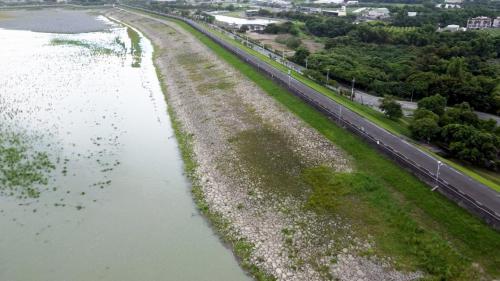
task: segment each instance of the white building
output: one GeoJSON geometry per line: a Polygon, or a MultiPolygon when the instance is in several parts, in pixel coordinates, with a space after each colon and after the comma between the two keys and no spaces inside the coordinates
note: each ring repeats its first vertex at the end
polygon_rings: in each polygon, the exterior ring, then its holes
{"type": "Polygon", "coordinates": [[[219,25],[229,27],[235,29],[239,29],[243,26],[247,26],[250,31],[257,31],[265,29],[266,26],[272,23],[277,23],[277,21],[270,20],[266,19],[249,19],[237,18],[228,16],[220,15],[214,15],[215,19],[215,23],[219,25]]]}
{"type": "Polygon", "coordinates": [[[460,4],[446,3],[444,4],[436,4],[437,9],[438,8],[451,9],[458,9],[462,8],[460,4]]]}
{"type": "Polygon", "coordinates": [[[388,9],[386,8],[376,8],[368,11],[368,12],[365,16],[369,19],[374,19],[372,20],[379,19],[385,19],[390,17],[390,13],[388,9]]]}
{"type": "Polygon", "coordinates": [[[313,2],[315,3],[313,4],[343,4],[344,2],[344,0],[318,0],[313,2]]]}
{"type": "Polygon", "coordinates": [[[492,27],[495,28],[500,28],[500,17],[497,17],[497,18],[493,20],[492,27]]]}
{"type": "Polygon", "coordinates": [[[440,28],[436,31],[441,32],[442,32],[446,31],[451,32],[466,31],[466,29],[467,28],[461,27],[458,25],[447,25],[446,27],[440,28]]]}
{"type": "Polygon", "coordinates": [[[407,16],[409,17],[413,17],[417,16],[417,12],[407,12],[407,16]]]}
{"type": "Polygon", "coordinates": [[[472,18],[467,21],[467,28],[470,29],[480,29],[489,28],[492,26],[492,22],[491,18],[486,17],[482,16],[483,17],[478,17],[472,18]]]}
{"type": "Polygon", "coordinates": [[[359,1],[355,0],[350,0],[352,1],[347,1],[346,4],[348,6],[354,6],[359,4],[359,1]]]}

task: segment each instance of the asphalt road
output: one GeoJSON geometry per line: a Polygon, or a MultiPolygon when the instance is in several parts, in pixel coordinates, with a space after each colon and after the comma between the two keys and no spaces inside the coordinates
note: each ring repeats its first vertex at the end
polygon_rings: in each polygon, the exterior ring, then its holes
{"type": "MultiPolygon", "coordinates": [[[[184,21],[245,61],[265,73],[274,80],[286,87],[293,93],[329,116],[332,120],[340,123],[389,155],[399,163],[407,167],[415,174],[426,181],[438,191],[467,209],[477,214],[494,227],[500,230],[500,193],[465,175],[423,151],[414,145],[367,120],[361,116],[277,69],[227,42],[219,38],[194,21],[177,17],[179,19],[184,21]]],[[[140,14],[156,21],[164,22],[164,20],[140,14]]]]}

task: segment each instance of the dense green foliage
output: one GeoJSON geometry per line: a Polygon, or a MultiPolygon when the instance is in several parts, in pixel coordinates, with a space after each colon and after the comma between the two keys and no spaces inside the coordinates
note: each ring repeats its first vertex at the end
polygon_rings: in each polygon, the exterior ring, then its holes
{"type": "MultiPolygon", "coordinates": [[[[496,11],[487,5],[477,4],[471,8],[454,10],[438,9],[429,5],[419,6],[390,6],[392,17],[390,22],[375,22],[354,24],[354,17],[334,18],[311,15],[295,12],[277,12],[275,16],[304,22],[302,29],[304,33],[323,38],[326,42],[324,51],[309,55],[309,68],[326,74],[326,69],[330,69],[331,77],[339,81],[348,82],[356,78],[357,86],[379,96],[389,95],[410,99],[418,99],[436,94],[444,96],[450,105],[467,102],[477,110],[494,113],[500,113],[500,35],[481,31],[455,32],[437,32],[437,27],[452,24],[459,24],[465,26],[467,19],[476,16],[497,17],[496,11]],[[416,17],[406,16],[409,11],[418,12],[416,17]]],[[[288,29],[274,26],[265,31],[269,33],[285,33],[288,29]]],[[[299,63],[306,60],[294,60],[299,63]]]]}
{"type": "Polygon", "coordinates": [[[492,169],[497,169],[500,163],[500,131],[493,120],[488,121],[480,120],[469,105],[465,102],[448,109],[445,109],[446,100],[440,95],[436,95],[420,100],[412,121],[410,127],[413,136],[417,139],[429,142],[433,140],[447,151],[455,158],[474,164],[492,169]]]}
{"type": "MultiPolygon", "coordinates": [[[[325,73],[327,68],[331,69],[332,76],[337,80],[347,82],[355,76],[358,86],[378,95],[391,95],[406,98],[412,97],[417,99],[436,94],[444,96],[450,105],[466,102],[478,110],[495,113],[500,112],[500,37],[481,32],[437,33],[434,28],[424,27],[402,32],[391,31],[382,26],[372,26],[365,23],[351,28],[345,35],[339,35],[327,41],[325,51],[313,54],[309,58],[309,67],[325,73]]],[[[329,34],[336,29],[329,29],[329,34]]]]}
{"type": "Polygon", "coordinates": [[[272,24],[267,25],[265,29],[264,30],[265,33],[274,34],[285,33],[289,33],[293,35],[297,35],[299,32],[298,28],[292,23],[292,22],[288,21],[287,22],[280,24],[270,23],[272,24]]]}
{"type": "Polygon", "coordinates": [[[297,49],[298,47],[302,45],[302,41],[298,37],[286,35],[280,35],[275,38],[276,43],[277,42],[286,45],[288,48],[293,49],[297,49]]]}
{"type": "Polygon", "coordinates": [[[402,117],[403,115],[402,108],[400,104],[392,97],[390,96],[385,96],[381,101],[381,105],[380,103],[379,108],[383,111],[385,115],[392,119],[397,119],[402,117]]]}

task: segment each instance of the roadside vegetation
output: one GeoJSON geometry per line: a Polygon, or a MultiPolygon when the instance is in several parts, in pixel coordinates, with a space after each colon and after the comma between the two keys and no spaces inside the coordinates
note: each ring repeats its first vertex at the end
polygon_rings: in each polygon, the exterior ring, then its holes
{"type": "Polygon", "coordinates": [[[215,52],[219,56],[240,71],[278,101],[345,151],[353,158],[356,172],[349,174],[336,173],[324,167],[317,167],[302,172],[302,180],[310,186],[312,192],[308,197],[308,208],[322,214],[334,216],[340,215],[353,222],[360,236],[372,236],[376,243],[375,251],[364,254],[369,255],[392,256],[397,268],[409,270],[421,270],[429,280],[474,280],[484,276],[496,278],[500,273],[497,266],[500,262],[500,254],[497,250],[500,246],[500,234],[496,232],[462,209],[438,194],[430,191],[427,186],[346,130],[335,125],[329,119],[270,80],[206,37],[182,22],[175,21],[215,52]]]}

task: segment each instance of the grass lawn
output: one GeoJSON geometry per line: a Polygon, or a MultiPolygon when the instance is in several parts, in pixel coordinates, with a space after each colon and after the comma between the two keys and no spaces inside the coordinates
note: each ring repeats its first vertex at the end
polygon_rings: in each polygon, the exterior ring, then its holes
{"type": "Polygon", "coordinates": [[[409,270],[422,270],[429,280],[478,280],[481,270],[491,277],[496,278],[500,277],[500,234],[492,229],[464,210],[437,193],[430,191],[426,185],[369,146],[359,138],[342,128],[338,127],[323,115],[215,43],[183,22],[170,19],[186,29],[221,58],[240,71],[275,99],[346,152],[352,157],[356,172],[348,174],[335,172],[323,167],[317,167],[303,171],[302,178],[311,187],[312,191],[308,198],[307,207],[330,216],[340,215],[350,220],[360,236],[372,236],[376,243],[376,249],[367,255],[393,256],[397,268],[409,270]]]}

